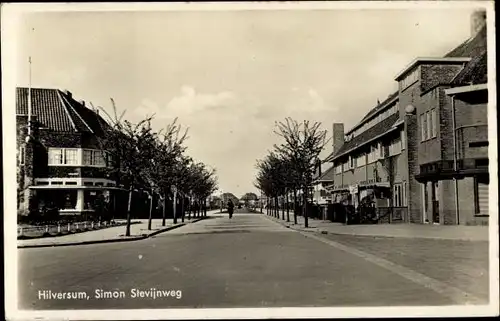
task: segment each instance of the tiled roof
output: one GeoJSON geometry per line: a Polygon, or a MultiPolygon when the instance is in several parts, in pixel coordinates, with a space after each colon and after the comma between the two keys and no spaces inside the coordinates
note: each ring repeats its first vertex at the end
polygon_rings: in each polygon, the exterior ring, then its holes
{"type": "Polygon", "coordinates": [[[448,57],[470,57],[472,59],[464,68],[452,81],[452,85],[477,84],[487,83],[487,28],[485,26],[473,38],[469,39],[454,49],[445,56],[448,57]]]}
{"type": "Polygon", "coordinates": [[[399,112],[390,116],[384,120],[380,122],[375,125],[349,141],[345,142],[339,150],[335,155],[332,154],[326,158],[331,161],[332,157],[336,157],[341,155],[348,151],[358,147],[365,143],[369,140],[375,137],[382,135],[394,126],[398,122],[399,118],[399,112]]]}
{"type": "Polygon", "coordinates": [[[398,96],[399,94],[399,90],[390,95],[382,102],[368,112],[356,126],[352,128],[349,132],[351,132],[357,128],[374,115],[379,111],[385,108],[388,102],[392,100],[398,96]]]}
{"type": "Polygon", "coordinates": [[[487,83],[487,52],[485,51],[472,59],[457,76],[453,79],[452,84],[453,86],[477,84],[483,84],[487,83]]]}
{"type": "MultiPolygon", "coordinates": [[[[32,103],[32,115],[36,116],[40,126],[56,131],[75,131],[75,127],[73,125],[71,120],[68,116],[68,112],[65,108],[58,90],[52,89],[33,88],[31,91],[32,103]]],[[[21,115],[28,115],[28,88],[17,88],[16,99],[16,114],[21,115]]]]}
{"type": "Polygon", "coordinates": [[[486,50],[487,46],[487,30],[485,25],[473,38],[467,40],[457,47],[445,55],[445,57],[469,57],[473,58],[479,55],[486,50]]]}
{"type": "MultiPolygon", "coordinates": [[[[66,93],[57,89],[31,88],[32,104],[32,112],[41,127],[54,131],[63,132],[87,132],[102,133],[102,127],[106,123],[102,118],[93,111],[81,105],[66,93]]],[[[28,115],[28,95],[29,89],[18,87],[16,90],[16,115],[28,115]]]]}

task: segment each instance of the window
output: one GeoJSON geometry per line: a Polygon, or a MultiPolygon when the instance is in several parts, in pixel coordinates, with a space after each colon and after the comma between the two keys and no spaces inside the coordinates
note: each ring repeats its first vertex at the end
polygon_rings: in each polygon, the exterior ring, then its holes
{"type": "Polygon", "coordinates": [[[366,156],[367,155],[363,154],[359,156],[358,156],[356,160],[356,164],[358,168],[359,167],[366,165],[366,156]]]}
{"type": "Polygon", "coordinates": [[[78,159],[78,150],[76,149],[64,149],[64,164],[71,165],[77,165],[79,164],[78,159]]]}
{"type": "Polygon", "coordinates": [[[397,138],[399,139],[395,139],[389,146],[389,156],[393,156],[401,153],[401,139],[397,138]]]}
{"type": "Polygon", "coordinates": [[[48,165],[80,165],[80,160],[79,149],[75,148],[49,148],[48,153],[48,165]]]}
{"type": "Polygon", "coordinates": [[[83,165],[92,165],[93,163],[92,150],[83,150],[83,165]]]}
{"type": "Polygon", "coordinates": [[[349,165],[348,167],[349,163],[348,162],[344,162],[342,166],[343,166],[343,171],[345,172],[349,170],[349,165]]]}
{"type": "Polygon", "coordinates": [[[403,199],[403,191],[402,184],[400,183],[393,185],[393,207],[402,207],[404,202],[403,199]]]}
{"type": "Polygon", "coordinates": [[[406,134],[404,130],[402,130],[401,133],[401,148],[403,151],[406,147],[406,134]]]}
{"type": "Polygon", "coordinates": [[[93,165],[96,166],[106,166],[105,160],[104,157],[104,153],[100,151],[95,150],[94,152],[93,150],[94,156],[93,154],[94,158],[93,165]]]}
{"type": "Polygon", "coordinates": [[[113,158],[111,154],[110,153],[106,153],[107,157],[107,165],[108,167],[112,167],[113,165],[113,158]]]}
{"type": "Polygon", "coordinates": [[[351,169],[356,167],[356,158],[352,157],[354,156],[349,156],[349,168],[351,169]]]}
{"type": "Polygon", "coordinates": [[[371,146],[370,151],[367,158],[368,163],[371,163],[377,161],[379,153],[379,149],[378,146],[371,146]]]}
{"type": "Polygon", "coordinates": [[[402,90],[403,90],[410,86],[414,83],[418,81],[419,73],[419,68],[417,68],[412,71],[413,72],[408,73],[406,77],[402,79],[400,83],[401,89],[402,90]]]}
{"type": "MultiPolygon", "coordinates": [[[[103,167],[107,165],[106,163],[107,155],[105,158],[105,152],[98,150],[83,150],[83,165],[86,166],[96,166],[103,167]]],[[[108,160],[109,162],[109,157],[108,160]]]]}
{"type": "Polygon", "coordinates": [[[427,134],[426,139],[430,139],[432,137],[431,132],[432,129],[431,114],[430,112],[426,112],[426,118],[427,130],[427,134]]]}
{"type": "Polygon", "coordinates": [[[342,164],[335,167],[335,173],[337,174],[341,174],[342,172],[342,164]]]}
{"type": "Polygon", "coordinates": [[[378,147],[377,149],[378,153],[377,155],[378,157],[376,158],[380,159],[383,159],[385,156],[385,147],[382,143],[378,143],[378,147]]]}
{"type": "Polygon", "coordinates": [[[425,113],[420,115],[420,119],[421,135],[421,141],[425,141],[427,136],[427,126],[426,119],[426,115],[425,113]]]}
{"type": "Polygon", "coordinates": [[[19,163],[20,165],[24,165],[25,163],[25,147],[21,147],[19,151],[19,163]]]}
{"type": "Polygon", "coordinates": [[[48,153],[48,164],[51,165],[59,165],[63,164],[63,149],[57,148],[49,148],[48,153]]]}
{"type": "Polygon", "coordinates": [[[432,109],[431,112],[431,125],[432,123],[431,130],[431,138],[435,138],[437,135],[437,122],[438,124],[436,109],[432,109]]]}
{"type": "Polygon", "coordinates": [[[403,202],[403,206],[407,206],[407,193],[406,191],[407,187],[407,183],[405,180],[402,185],[402,194],[403,202]]]}

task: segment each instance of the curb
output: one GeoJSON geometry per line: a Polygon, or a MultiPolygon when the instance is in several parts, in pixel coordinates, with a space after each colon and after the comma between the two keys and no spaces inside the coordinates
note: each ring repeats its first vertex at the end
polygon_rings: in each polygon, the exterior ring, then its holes
{"type": "MultiPolygon", "coordinates": [[[[161,233],[169,231],[183,226],[188,223],[181,223],[176,225],[165,228],[154,232],[148,235],[144,235],[135,237],[120,239],[110,239],[90,241],[76,242],[72,242],[56,244],[45,244],[23,245],[17,246],[17,248],[32,248],[55,247],[71,246],[80,245],[85,245],[105,243],[109,243],[128,242],[142,240],[152,237],[161,233]]],[[[193,223],[195,222],[190,222],[193,223]]]]}
{"type": "Polygon", "coordinates": [[[189,222],[181,223],[156,231],[148,235],[145,235],[134,237],[122,239],[110,239],[90,241],[76,242],[72,242],[56,244],[45,244],[23,245],[17,246],[17,248],[33,248],[56,247],[70,246],[81,245],[85,245],[96,244],[109,243],[128,242],[142,240],[155,236],[161,233],[169,231],[186,225],[187,224],[191,224],[205,219],[209,219],[208,215],[207,217],[201,217],[196,219],[189,222]]]}
{"type": "MultiPolygon", "coordinates": [[[[52,235],[48,235],[36,237],[31,237],[19,238],[18,236],[17,240],[27,240],[38,239],[42,239],[50,237],[60,237],[69,235],[73,235],[87,232],[99,230],[103,230],[108,228],[112,228],[126,226],[126,224],[119,224],[112,226],[108,226],[103,228],[91,230],[79,230],[74,232],[63,234],[52,235]]],[[[134,221],[135,222],[131,222],[131,225],[140,224],[140,222],[134,221]]]]}
{"type": "Polygon", "coordinates": [[[367,234],[345,233],[338,232],[325,230],[317,228],[311,228],[307,229],[303,227],[298,228],[293,226],[289,222],[285,222],[266,215],[266,218],[283,226],[287,228],[291,229],[300,233],[310,233],[312,234],[317,233],[319,237],[326,235],[350,236],[354,236],[376,238],[408,239],[417,239],[436,240],[451,241],[474,242],[489,242],[489,240],[480,240],[469,237],[447,238],[440,237],[436,236],[420,236],[408,235],[410,236],[402,235],[389,235],[367,234]]]}

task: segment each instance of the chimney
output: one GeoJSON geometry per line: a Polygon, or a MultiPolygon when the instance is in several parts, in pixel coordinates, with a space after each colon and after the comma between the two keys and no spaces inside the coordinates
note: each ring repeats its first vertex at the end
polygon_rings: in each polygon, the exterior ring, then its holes
{"type": "Polygon", "coordinates": [[[486,11],[482,10],[478,10],[473,13],[472,13],[470,22],[471,34],[471,38],[474,38],[481,30],[486,24],[486,11]]]}
{"type": "Polygon", "coordinates": [[[318,178],[322,176],[322,163],[320,159],[318,159],[316,163],[316,165],[318,173],[318,178]]]}
{"type": "Polygon", "coordinates": [[[333,126],[333,135],[332,139],[333,143],[333,154],[336,154],[340,148],[341,148],[344,143],[344,124],[342,123],[334,123],[333,126]]]}
{"type": "Polygon", "coordinates": [[[85,101],[84,100],[80,100],[80,104],[84,107],[85,107],[85,101]]]}
{"type": "Polygon", "coordinates": [[[63,91],[65,94],[66,95],[70,98],[72,98],[72,94],[69,90],[65,90],[63,91]]]}

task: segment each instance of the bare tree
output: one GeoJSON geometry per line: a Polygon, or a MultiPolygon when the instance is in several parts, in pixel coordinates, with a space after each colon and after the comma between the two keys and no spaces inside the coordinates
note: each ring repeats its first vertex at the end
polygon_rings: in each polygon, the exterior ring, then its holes
{"type": "Polygon", "coordinates": [[[303,193],[303,210],[305,223],[305,227],[308,227],[308,215],[307,206],[312,180],[315,170],[318,157],[327,142],[326,137],[327,131],[321,129],[321,123],[317,122],[311,123],[306,120],[300,123],[290,118],[286,118],[284,122],[278,122],[275,133],[284,139],[284,142],[278,145],[275,145],[275,149],[286,159],[290,160],[290,166],[296,174],[301,189],[303,193]]]}

